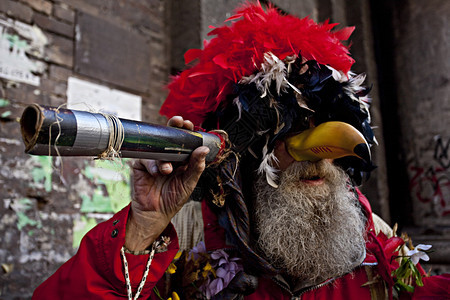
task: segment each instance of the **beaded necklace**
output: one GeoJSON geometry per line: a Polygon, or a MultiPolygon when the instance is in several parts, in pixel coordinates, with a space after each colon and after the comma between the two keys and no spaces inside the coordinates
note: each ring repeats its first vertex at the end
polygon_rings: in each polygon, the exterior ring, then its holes
{"type": "Polygon", "coordinates": [[[134,298],[133,297],[132,293],[131,282],[129,277],[128,264],[125,254],[126,247],[125,249],[124,245],[121,249],[121,254],[123,259],[126,284],[128,297],[129,300],[137,300],[145,284],[149,271],[150,266],[154,256],[156,248],[160,244],[155,241],[152,245],[152,247],[147,263],[144,274],[140,282],[138,289],[134,298]]]}

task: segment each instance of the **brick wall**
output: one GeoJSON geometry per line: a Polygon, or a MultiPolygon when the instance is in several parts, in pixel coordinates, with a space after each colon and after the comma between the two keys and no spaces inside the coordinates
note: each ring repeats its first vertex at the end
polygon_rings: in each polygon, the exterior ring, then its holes
{"type": "Polygon", "coordinates": [[[149,122],[164,123],[158,112],[166,93],[162,87],[168,79],[169,67],[167,28],[165,24],[166,12],[166,1],[123,0],[119,1],[83,0],[52,1],[44,0],[1,0],[0,5],[1,52],[0,57],[0,182],[2,192],[0,198],[0,262],[2,266],[0,273],[0,299],[29,299],[36,286],[54,272],[60,265],[74,254],[82,235],[95,224],[107,218],[129,201],[127,162],[103,163],[74,158],[53,159],[48,157],[32,157],[24,153],[18,120],[27,104],[35,103],[56,106],[66,103],[68,95],[68,78],[72,77],[110,89],[139,96],[142,100],[142,119],[149,122]]]}

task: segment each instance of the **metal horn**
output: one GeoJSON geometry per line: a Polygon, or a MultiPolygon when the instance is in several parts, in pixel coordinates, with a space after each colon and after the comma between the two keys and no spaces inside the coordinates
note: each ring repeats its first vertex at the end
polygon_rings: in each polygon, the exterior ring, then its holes
{"type": "Polygon", "coordinates": [[[34,104],[26,107],[20,120],[23,141],[26,147],[25,152],[32,155],[61,156],[100,156],[106,152],[111,145],[119,145],[120,149],[115,149],[124,158],[136,158],[155,159],[175,162],[180,161],[185,161],[196,148],[203,145],[209,147],[210,152],[206,158],[208,162],[214,161],[221,147],[221,140],[217,135],[203,132],[197,132],[171,127],[112,117],[105,114],[51,107],[34,104]],[[114,141],[110,139],[121,139],[114,141]]]}

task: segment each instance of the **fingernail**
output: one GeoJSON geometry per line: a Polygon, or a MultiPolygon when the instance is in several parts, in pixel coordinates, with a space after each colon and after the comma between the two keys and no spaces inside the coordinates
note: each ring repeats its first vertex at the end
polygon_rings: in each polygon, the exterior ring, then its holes
{"type": "Polygon", "coordinates": [[[151,169],[152,174],[154,174],[158,173],[158,169],[157,166],[153,166],[151,169]]]}
{"type": "Polygon", "coordinates": [[[161,168],[162,171],[169,171],[170,170],[170,166],[166,165],[162,165],[161,168]]]}

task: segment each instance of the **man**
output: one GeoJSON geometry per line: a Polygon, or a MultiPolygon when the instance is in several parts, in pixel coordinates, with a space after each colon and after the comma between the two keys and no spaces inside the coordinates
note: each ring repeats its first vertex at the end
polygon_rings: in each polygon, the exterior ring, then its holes
{"type": "MultiPolygon", "coordinates": [[[[163,161],[137,161],[133,168],[133,202],[108,221],[97,226],[84,239],[77,254],[35,291],[34,299],[79,298],[115,299],[120,298],[138,298],[165,299],[170,296],[188,299],[299,299],[360,299],[392,297],[393,293],[415,288],[420,295],[419,280],[423,275],[415,265],[400,263],[396,259],[403,240],[396,237],[389,238],[380,232],[381,226],[389,236],[394,234],[385,224],[372,216],[369,203],[355,186],[372,170],[369,146],[375,142],[369,122],[367,90],[362,87],[364,76],[356,76],[349,71],[353,61],[341,41],[347,39],[353,30],[348,28],[335,32],[330,31],[334,26],[327,23],[318,25],[311,20],[282,15],[272,8],[265,10],[258,4],[244,6],[231,19],[233,24],[214,29],[211,34],[216,36],[201,50],[190,50],[184,55],[187,63],[196,62],[171,82],[169,95],[160,112],[170,118],[168,125],[194,130],[194,124],[219,134],[223,141],[222,150],[215,161],[205,169],[205,157],[210,150],[205,147],[196,148],[187,164],[178,166],[163,161]],[[200,207],[201,241],[197,246],[185,236],[180,236],[186,249],[181,256],[174,258],[179,248],[177,235],[170,222],[190,198],[193,206],[200,207]],[[410,271],[398,274],[400,267],[410,271]]],[[[178,219],[191,221],[184,210],[178,219]]]]}

